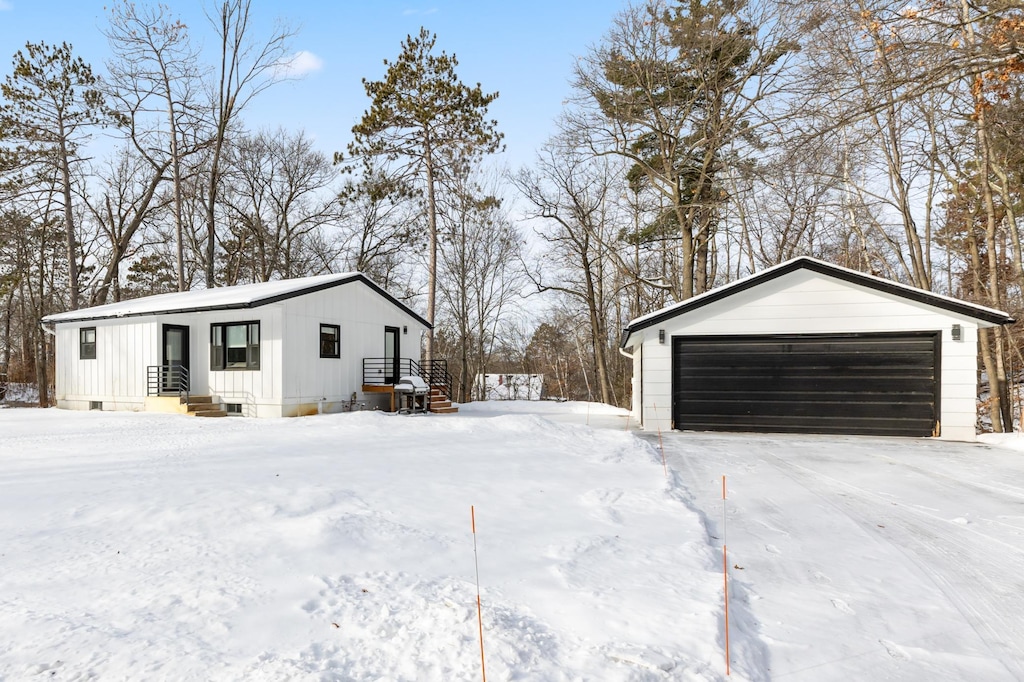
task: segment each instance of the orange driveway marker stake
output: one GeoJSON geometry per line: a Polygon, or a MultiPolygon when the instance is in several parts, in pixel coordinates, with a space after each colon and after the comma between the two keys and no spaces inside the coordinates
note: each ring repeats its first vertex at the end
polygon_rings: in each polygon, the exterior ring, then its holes
{"type": "Polygon", "coordinates": [[[471,523],[473,539],[475,570],[477,594],[476,599],[477,605],[481,663],[482,681],[486,682],[486,676],[484,656],[484,649],[482,625],[482,615],[480,593],[478,560],[476,536],[475,523],[475,509],[471,504],[471,523]]]}
{"type": "Polygon", "coordinates": [[[728,579],[727,538],[726,492],[726,476],[722,475],[723,522],[723,574],[724,596],[725,628],[725,652],[726,674],[730,677],[730,645],[729,624],[728,579]]]}

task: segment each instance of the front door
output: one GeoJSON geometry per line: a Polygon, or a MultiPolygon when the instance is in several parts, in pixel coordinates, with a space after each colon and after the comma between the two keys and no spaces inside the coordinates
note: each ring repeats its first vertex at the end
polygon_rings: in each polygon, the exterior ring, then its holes
{"type": "Polygon", "coordinates": [[[397,383],[400,366],[400,353],[399,338],[400,330],[395,327],[385,327],[385,384],[393,384],[397,383]]]}
{"type": "Polygon", "coordinates": [[[185,326],[164,324],[162,328],[162,341],[163,354],[161,378],[161,392],[176,392],[183,388],[188,388],[189,351],[189,328],[185,326]]]}

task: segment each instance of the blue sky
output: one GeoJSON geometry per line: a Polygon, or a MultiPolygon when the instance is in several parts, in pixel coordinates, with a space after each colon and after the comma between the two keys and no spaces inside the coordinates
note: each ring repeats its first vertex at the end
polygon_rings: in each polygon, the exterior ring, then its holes
{"type": "MultiPolygon", "coordinates": [[[[354,0],[270,2],[255,0],[253,13],[264,36],[278,18],[298,29],[291,52],[302,52],[308,71],[300,81],[279,84],[258,98],[244,117],[251,128],[282,126],[290,130],[305,129],[327,155],[343,150],[350,138],[350,130],[368,104],[360,79],[380,79],[384,73],[383,59],[397,57],[402,39],[424,26],[438,35],[438,48],[458,56],[460,77],[468,84],[480,83],[487,92],[497,90],[501,94],[490,110],[506,137],[505,162],[514,168],[532,162],[537,148],[553,133],[553,122],[569,92],[573,60],[599,41],[627,0],[564,1],[560,0],[522,0],[505,2],[441,0],[431,2],[354,0]]],[[[100,73],[109,54],[103,30],[109,0],[0,0],[0,75],[9,74],[12,54],[28,41],[67,42],[100,73]]],[[[202,10],[213,0],[186,0],[168,3],[190,27],[194,39],[210,43],[212,37],[202,10]]]]}

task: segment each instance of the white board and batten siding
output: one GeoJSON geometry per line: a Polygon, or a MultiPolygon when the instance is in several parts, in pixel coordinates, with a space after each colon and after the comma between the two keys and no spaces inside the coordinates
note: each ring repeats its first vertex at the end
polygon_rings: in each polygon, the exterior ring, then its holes
{"type": "Polygon", "coordinates": [[[89,409],[90,403],[101,402],[105,410],[143,410],[147,390],[145,366],[158,364],[160,339],[156,319],[151,316],[125,319],[104,319],[57,326],[55,337],[57,406],[66,409],[89,409]],[[96,328],[96,359],[80,359],[80,332],[81,328],[96,328]]]}
{"type": "Polygon", "coordinates": [[[642,420],[644,430],[672,429],[672,336],[863,333],[926,331],[941,331],[940,421],[942,438],[956,440],[975,440],[977,385],[977,319],[808,270],[797,270],[635,332],[633,343],[634,371],[642,376],[634,376],[633,417],[642,420]],[[959,324],[963,331],[959,342],[952,339],[953,324],[959,324]],[[658,330],[665,330],[665,343],[659,343],[658,330]]]}
{"type": "Polygon", "coordinates": [[[360,394],[362,385],[362,362],[364,358],[382,358],[385,354],[385,327],[399,328],[400,356],[419,361],[421,340],[426,328],[418,319],[394,305],[383,304],[380,295],[360,282],[354,282],[340,287],[314,292],[282,302],[282,320],[287,333],[284,349],[283,404],[284,417],[316,410],[321,401],[325,411],[338,411],[341,402],[350,399],[352,393],[360,394]],[[320,358],[320,328],[321,324],[340,325],[340,358],[320,358]]]}
{"type": "Polygon", "coordinates": [[[56,397],[58,407],[68,409],[88,409],[91,403],[101,403],[104,410],[144,410],[147,393],[147,368],[162,363],[162,333],[164,324],[189,328],[189,362],[192,394],[221,396],[224,402],[241,402],[244,410],[256,414],[280,412],[282,337],[280,305],[270,305],[248,310],[228,310],[188,313],[171,313],[153,316],[101,319],[59,325],[56,330],[57,368],[61,375],[56,382],[59,391],[56,397]],[[210,324],[260,321],[260,370],[210,370],[210,324]],[[96,327],[96,359],[79,359],[80,328],[96,327]]]}
{"type": "Polygon", "coordinates": [[[385,326],[400,329],[400,356],[418,360],[425,321],[354,272],[293,280],[162,295],[54,315],[47,321],[55,326],[57,362],[56,398],[59,408],[86,409],[97,403],[104,410],[147,410],[147,367],[162,365],[164,325],[187,327],[189,331],[190,394],[213,396],[215,403],[237,406],[241,415],[257,417],[279,417],[341,410],[344,402],[362,395],[362,358],[380,358],[385,356],[385,326]],[[259,322],[260,369],[211,369],[211,325],[259,322]],[[320,324],[339,325],[341,358],[320,358],[320,324]],[[80,359],[79,333],[82,328],[96,328],[96,359],[80,359]]]}
{"type": "Polygon", "coordinates": [[[197,395],[212,395],[218,402],[240,404],[244,416],[280,416],[281,386],[283,371],[284,332],[280,304],[271,304],[251,309],[207,311],[178,316],[169,314],[163,322],[169,324],[181,323],[189,327],[192,392],[197,395]],[[260,322],[260,370],[237,369],[215,370],[210,368],[210,354],[211,324],[260,322]]]}

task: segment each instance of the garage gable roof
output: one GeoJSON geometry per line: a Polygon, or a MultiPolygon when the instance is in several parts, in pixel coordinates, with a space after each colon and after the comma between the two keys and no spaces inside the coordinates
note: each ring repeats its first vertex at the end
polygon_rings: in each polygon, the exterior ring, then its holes
{"type": "Polygon", "coordinates": [[[52,324],[104,319],[168,314],[256,308],[265,305],[355,282],[361,282],[382,297],[429,328],[433,327],[425,319],[360,272],[350,272],[268,282],[162,294],[50,315],[42,319],[44,323],[52,324]]]}
{"type": "Polygon", "coordinates": [[[755,287],[790,273],[803,269],[942,309],[996,325],[1010,324],[1016,321],[1005,312],[930,292],[921,289],[825,262],[811,257],[799,257],[773,267],[633,320],[623,329],[621,347],[626,348],[633,333],[755,287]]]}

